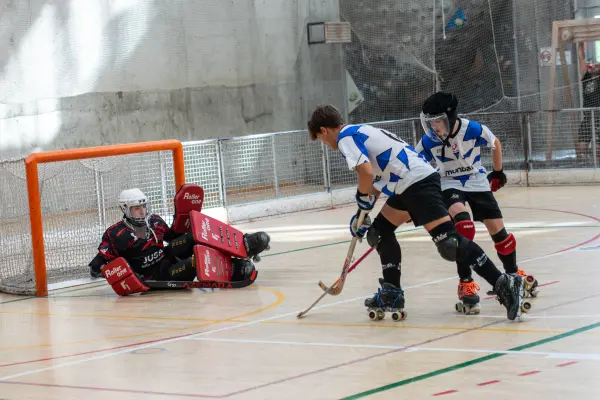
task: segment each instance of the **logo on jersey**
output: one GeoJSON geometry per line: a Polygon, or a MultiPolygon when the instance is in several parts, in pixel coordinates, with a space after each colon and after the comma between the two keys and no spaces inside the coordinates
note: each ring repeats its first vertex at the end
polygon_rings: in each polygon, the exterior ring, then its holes
{"type": "Polygon", "coordinates": [[[158,249],[160,250],[156,251],[149,255],[144,257],[141,268],[146,268],[152,265],[157,261],[161,260],[162,259],[163,253],[162,249],[158,249]]]}
{"type": "Polygon", "coordinates": [[[447,176],[460,175],[464,175],[465,173],[469,173],[473,172],[474,168],[472,166],[469,166],[465,167],[459,167],[455,169],[447,170],[445,171],[445,175],[447,176]]]}
{"type": "Polygon", "coordinates": [[[458,149],[458,145],[457,143],[453,143],[451,148],[453,153],[455,153],[459,151],[458,149]]]}

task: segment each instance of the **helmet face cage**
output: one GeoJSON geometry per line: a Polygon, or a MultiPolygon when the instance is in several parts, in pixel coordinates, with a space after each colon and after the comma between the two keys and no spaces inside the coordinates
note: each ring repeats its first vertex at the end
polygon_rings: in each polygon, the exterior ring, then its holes
{"type": "Polygon", "coordinates": [[[426,133],[431,132],[435,134],[440,138],[444,139],[449,136],[450,130],[450,122],[446,113],[432,115],[421,112],[420,117],[423,129],[426,133]]]}
{"type": "Polygon", "coordinates": [[[147,200],[146,196],[142,194],[143,195],[138,196],[125,200],[121,200],[119,203],[120,207],[126,218],[129,221],[134,225],[138,226],[142,226],[146,225],[150,215],[150,205],[147,200]],[[142,217],[133,217],[131,211],[131,207],[142,206],[145,211],[145,215],[142,217]]]}

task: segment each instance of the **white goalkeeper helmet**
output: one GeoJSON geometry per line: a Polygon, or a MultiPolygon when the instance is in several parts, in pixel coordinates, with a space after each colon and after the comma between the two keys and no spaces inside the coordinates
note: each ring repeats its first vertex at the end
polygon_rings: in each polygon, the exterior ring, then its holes
{"type": "Polygon", "coordinates": [[[119,201],[119,205],[127,220],[134,225],[139,226],[147,225],[147,223],[150,213],[148,200],[145,194],[137,188],[123,190],[120,194],[118,201],[119,201]],[[136,206],[142,206],[144,209],[144,216],[133,216],[131,212],[131,208],[136,206]]]}

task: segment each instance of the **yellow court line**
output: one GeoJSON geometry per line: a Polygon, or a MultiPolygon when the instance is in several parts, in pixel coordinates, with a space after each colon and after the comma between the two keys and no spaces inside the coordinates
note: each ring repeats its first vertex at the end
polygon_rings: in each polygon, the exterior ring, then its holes
{"type": "Polygon", "coordinates": [[[23,346],[16,346],[0,348],[0,351],[21,349],[25,349],[56,346],[99,342],[123,339],[146,336],[161,334],[180,331],[188,330],[220,323],[231,322],[238,322],[239,319],[263,312],[269,309],[279,306],[285,299],[285,295],[276,289],[266,288],[255,286],[254,289],[257,290],[267,291],[273,294],[277,297],[271,304],[253,311],[225,319],[215,320],[202,324],[169,329],[138,334],[112,337],[80,341],[63,342],[43,344],[23,346]]]}
{"type": "Polygon", "coordinates": [[[136,319],[155,320],[178,321],[199,321],[212,322],[219,321],[221,320],[202,318],[171,317],[149,316],[112,315],[90,314],[74,314],[62,313],[60,314],[56,313],[34,312],[0,312],[0,315],[35,315],[39,316],[62,317],[84,317],[104,319],[136,319]]]}

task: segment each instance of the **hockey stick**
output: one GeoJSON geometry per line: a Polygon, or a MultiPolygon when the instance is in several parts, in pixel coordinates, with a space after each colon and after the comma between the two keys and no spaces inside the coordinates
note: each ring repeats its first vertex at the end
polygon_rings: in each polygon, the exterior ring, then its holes
{"type": "Polygon", "coordinates": [[[142,283],[151,289],[175,289],[198,288],[234,289],[250,286],[256,279],[258,272],[256,269],[248,280],[227,282],[211,281],[165,281],[147,280],[142,283]]]}
{"type": "MultiPolygon", "coordinates": [[[[329,294],[336,296],[340,294],[343,289],[347,275],[349,271],[350,263],[352,262],[352,258],[357,242],[361,239],[357,236],[354,236],[351,242],[342,270],[340,277],[336,281],[328,290],[329,294]]],[[[369,211],[361,210],[358,218],[357,227],[361,226],[369,211]]],[[[321,288],[326,287],[322,281],[319,281],[319,285],[321,288]]]]}
{"type": "MultiPolygon", "coordinates": [[[[356,260],[348,270],[348,274],[352,272],[358,265],[361,262],[374,250],[374,247],[370,247],[358,260],[356,260]]],[[[321,281],[319,281],[319,285],[323,291],[327,291],[328,287],[321,281]]],[[[334,284],[335,285],[339,282],[339,278],[334,284]]]]}
{"type": "MultiPolygon", "coordinates": [[[[309,311],[329,293],[329,288],[324,285],[324,283],[322,287],[321,284],[323,282],[320,282],[320,285],[324,292],[313,304],[303,311],[298,314],[297,313],[297,318],[300,318],[304,316],[309,311]]],[[[375,248],[369,248],[366,253],[362,255],[358,260],[354,262],[350,268],[348,269],[348,273],[349,273],[357,267],[359,263],[363,261],[366,257],[375,248]]],[[[335,282],[338,283],[339,279],[335,282]]],[[[333,285],[332,288],[334,287],[333,285]]]]}

